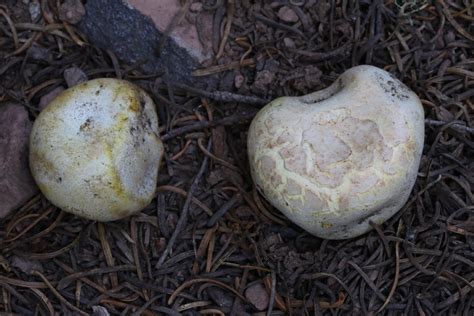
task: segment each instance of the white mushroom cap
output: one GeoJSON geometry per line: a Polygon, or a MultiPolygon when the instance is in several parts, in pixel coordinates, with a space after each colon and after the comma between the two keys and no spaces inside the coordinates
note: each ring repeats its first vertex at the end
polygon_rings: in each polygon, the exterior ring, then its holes
{"type": "Polygon", "coordinates": [[[330,239],[340,239],[358,236],[370,230],[369,220],[381,224],[399,210],[406,202],[416,179],[424,141],[424,112],[419,98],[402,83],[389,73],[376,67],[364,65],[351,68],[345,72],[329,88],[301,97],[283,97],[275,100],[263,108],[255,117],[250,127],[248,137],[248,149],[251,172],[256,184],[265,197],[292,221],[314,235],[330,239]]]}
{"type": "Polygon", "coordinates": [[[142,89],[128,82],[115,79],[95,79],[78,85],[64,91],[49,104],[35,120],[30,139],[30,165],[32,173],[41,191],[54,204],[64,210],[89,219],[104,221],[116,220],[140,211],[150,203],[155,193],[159,165],[163,152],[163,145],[158,136],[158,119],[153,101],[142,89]]]}

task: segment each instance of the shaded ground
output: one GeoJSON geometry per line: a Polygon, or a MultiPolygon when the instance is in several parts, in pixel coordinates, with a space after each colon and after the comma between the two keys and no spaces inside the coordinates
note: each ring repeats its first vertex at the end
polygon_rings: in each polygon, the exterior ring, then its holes
{"type": "Polygon", "coordinates": [[[442,314],[473,315],[474,251],[473,193],[474,173],[472,116],[474,108],[473,7],[466,1],[411,1],[276,1],[272,4],[253,4],[243,1],[205,1],[204,9],[213,11],[216,28],[213,34],[216,53],[222,41],[226,42],[223,58],[194,73],[198,75],[219,75],[219,90],[267,99],[282,95],[301,94],[327,86],[345,69],[358,64],[372,64],[388,70],[414,90],[422,100],[427,118],[425,148],[417,182],[407,205],[386,224],[361,237],[345,241],[326,241],[311,236],[287,221],[255,192],[247,167],[245,145],[246,130],[249,122],[260,106],[239,102],[222,102],[222,94],[208,94],[170,83],[117,62],[113,54],[84,44],[74,28],[59,21],[54,1],[40,1],[44,6],[39,22],[31,23],[20,1],[1,1],[0,10],[0,102],[15,101],[26,107],[32,119],[37,115],[40,97],[59,86],[65,86],[63,71],[76,65],[90,77],[121,77],[140,85],[150,93],[158,106],[167,156],[162,166],[156,200],[139,215],[112,223],[98,224],[61,212],[39,195],[0,223],[0,312],[26,315],[59,313],[64,314],[133,314],[153,315],[170,314],[260,315],[345,314],[442,314]],[[281,3],[288,3],[297,17],[279,15],[281,3]],[[229,34],[224,30],[227,23],[232,23],[229,34]]]}

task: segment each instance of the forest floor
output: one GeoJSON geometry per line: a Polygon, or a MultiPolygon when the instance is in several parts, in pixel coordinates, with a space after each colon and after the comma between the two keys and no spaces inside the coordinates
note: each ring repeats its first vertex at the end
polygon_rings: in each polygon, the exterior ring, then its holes
{"type": "Polygon", "coordinates": [[[56,1],[41,1],[43,16],[33,23],[23,1],[0,1],[0,106],[8,102],[20,104],[26,108],[32,121],[38,115],[40,98],[59,87],[67,88],[63,71],[73,66],[83,71],[89,79],[100,77],[119,77],[133,82],[149,92],[157,105],[166,155],[161,167],[156,198],[142,213],[111,223],[97,223],[68,214],[53,206],[40,194],[0,222],[0,315],[109,315],[251,315],[401,315],[472,315],[474,311],[474,195],[473,125],[474,65],[474,7],[470,1],[364,1],[257,1],[243,1],[219,1],[203,8],[223,17],[213,35],[217,44],[225,43],[222,56],[194,74],[216,76],[219,80],[218,90],[235,93],[235,99],[226,99],[224,94],[172,84],[153,74],[146,74],[117,60],[111,53],[89,45],[74,27],[59,20],[56,1]],[[250,176],[246,151],[246,132],[252,118],[266,100],[285,95],[300,95],[327,87],[345,70],[358,64],[370,64],[386,69],[418,94],[425,109],[425,144],[417,180],[408,202],[393,218],[360,237],[341,241],[325,240],[310,235],[287,220],[258,193],[250,176]]]}

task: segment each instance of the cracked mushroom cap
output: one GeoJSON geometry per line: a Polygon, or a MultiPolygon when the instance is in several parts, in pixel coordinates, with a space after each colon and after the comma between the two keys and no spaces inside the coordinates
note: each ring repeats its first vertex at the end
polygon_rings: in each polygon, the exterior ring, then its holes
{"type": "Polygon", "coordinates": [[[392,216],[406,203],[416,179],[424,141],[424,113],[420,100],[411,90],[389,73],[376,67],[364,65],[351,68],[345,72],[328,88],[302,97],[283,97],[275,100],[263,108],[256,116],[250,126],[248,137],[248,152],[252,176],[261,193],[278,209],[295,223],[309,232],[322,238],[339,239],[355,237],[370,230],[369,220],[380,224],[392,216]]]}
{"type": "Polygon", "coordinates": [[[30,139],[30,169],[41,191],[53,204],[66,211],[92,220],[107,221],[119,219],[138,212],[149,204],[154,196],[157,180],[159,164],[163,153],[163,145],[158,136],[158,119],[152,99],[140,88],[126,81],[114,79],[96,79],[82,83],[64,91],[49,104],[35,120],[30,139]]]}

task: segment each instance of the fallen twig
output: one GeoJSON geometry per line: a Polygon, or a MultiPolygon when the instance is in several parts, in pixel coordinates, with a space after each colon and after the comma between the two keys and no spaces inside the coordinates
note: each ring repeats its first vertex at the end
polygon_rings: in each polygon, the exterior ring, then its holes
{"type": "Polygon", "coordinates": [[[207,91],[194,87],[189,86],[185,84],[179,83],[172,83],[173,86],[191,93],[197,95],[211,99],[223,102],[238,102],[257,105],[264,105],[268,103],[268,100],[263,99],[258,97],[250,96],[246,96],[228,92],[226,91],[217,91],[211,92],[207,91]]]}

